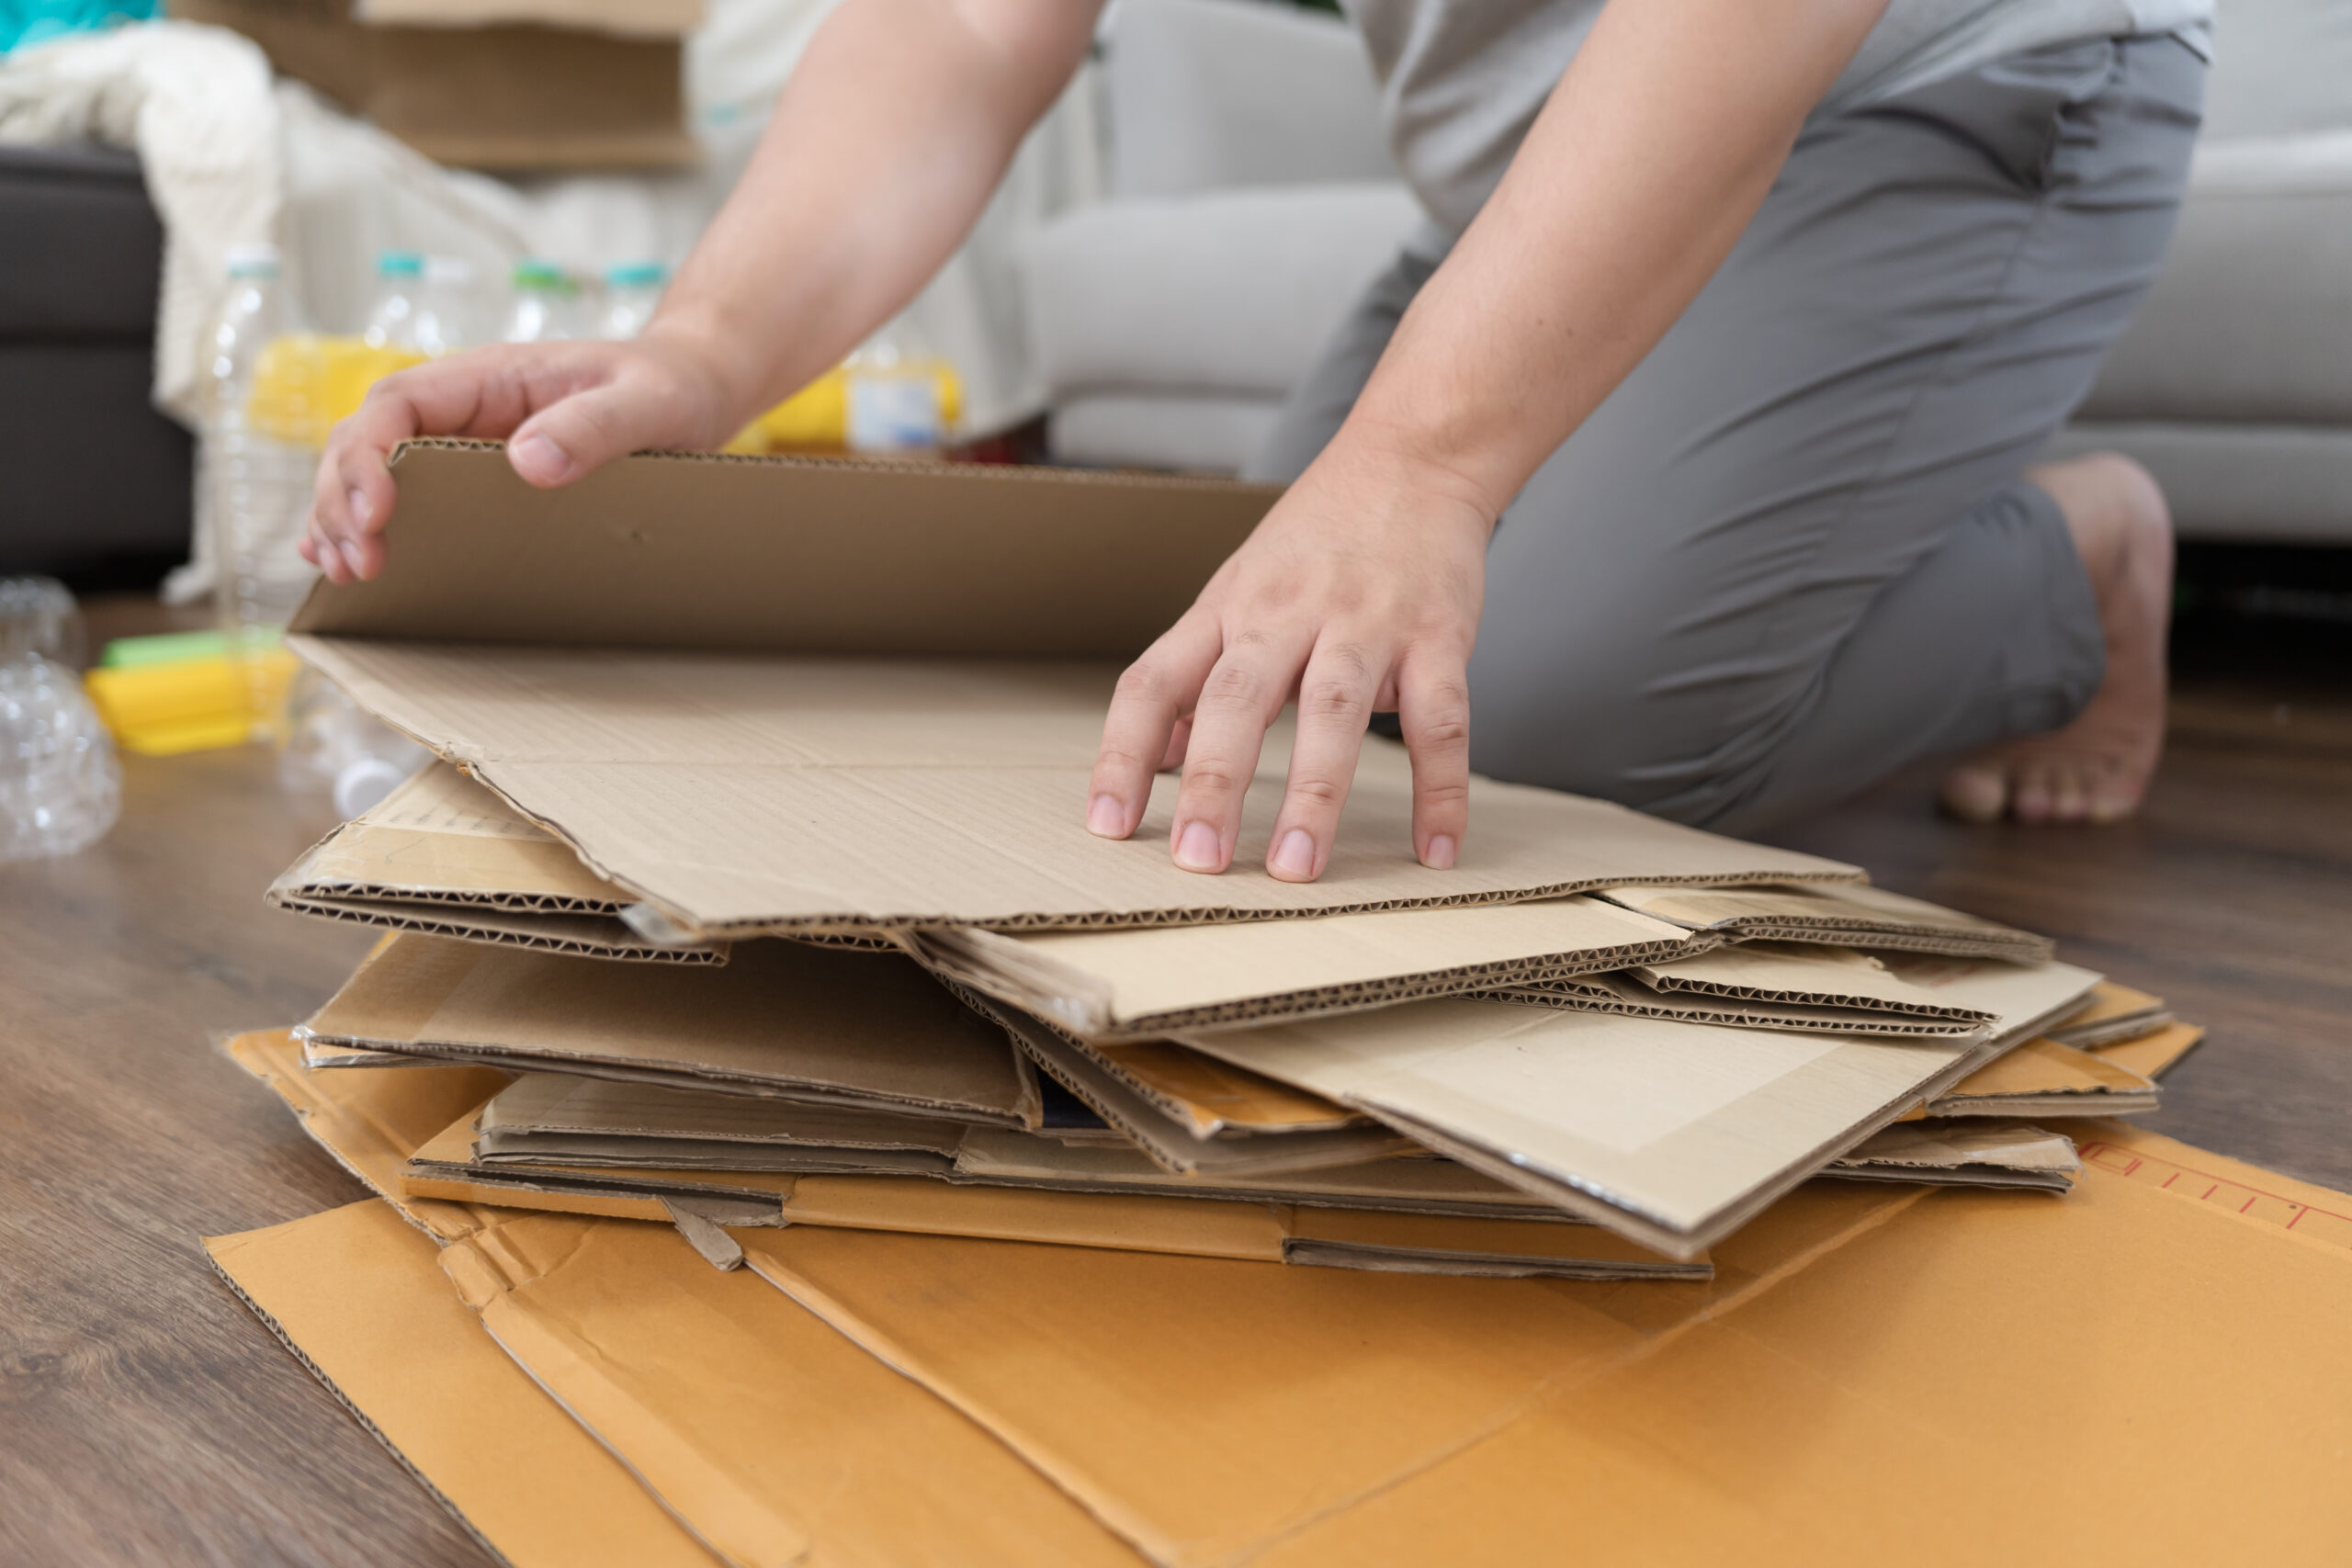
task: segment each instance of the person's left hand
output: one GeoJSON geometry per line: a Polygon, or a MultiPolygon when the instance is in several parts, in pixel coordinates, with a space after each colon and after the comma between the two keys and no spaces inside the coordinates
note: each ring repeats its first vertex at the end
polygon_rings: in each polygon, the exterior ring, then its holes
{"type": "Polygon", "coordinates": [[[1154,772],[1182,762],[1183,773],[1170,839],[1174,863],[1191,872],[1222,873],[1234,856],[1244,801],[1267,730],[1291,700],[1300,710],[1285,795],[1269,842],[1267,871],[1282,881],[1314,881],[1329,859],[1371,714],[1396,710],[1414,771],[1413,849],[1421,864],[1442,870],[1454,864],[1467,827],[1469,718],[1466,671],[1483,598],[1484,555],[1495,517],[1466,481],[1440,468],[1336,442],[1276,504],[1204,590],[1193,608],[1120,677],[1090,788],[1087,827],[1104,838],[1134,833],[1148,803],[1154,772]]]}

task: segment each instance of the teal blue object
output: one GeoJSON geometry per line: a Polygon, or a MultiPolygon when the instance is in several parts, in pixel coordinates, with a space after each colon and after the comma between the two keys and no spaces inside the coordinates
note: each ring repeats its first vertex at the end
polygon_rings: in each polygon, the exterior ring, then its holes
{"type": "Polygon", "coordinates": [[[378,267],[379,276],[413,278],[423,276],[424,259],[420,252],[399,250],[387,250],[379,254],[378,267]]]}
{"type": "Polygon", "coordinates": [[[0,0],[0,53],[77,32],[98,29],[126,22],[149,20],[159,15],[162,0],[0,0]]]}
{"type": "Polygon", "coordinates": [[[668,269],[659,263],[638,262],[611,266],[606,275],[607,285],[616,288],[639,288],[660,286],[667,280],[668,269]]]}

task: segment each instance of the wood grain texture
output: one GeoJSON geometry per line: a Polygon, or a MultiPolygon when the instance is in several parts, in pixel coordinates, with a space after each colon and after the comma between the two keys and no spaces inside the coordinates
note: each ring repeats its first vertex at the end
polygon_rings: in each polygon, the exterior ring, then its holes
{"type": "MultiPolygon", "coordinates": [[[[247,751],[127,760],[123,821],[103,844],[64,862],[0,866],[0,1563],[476,1566],[490,1560],[293,1361],[209,1271],[195,1238],[292,1219],[364,1195],[209,1043],[209,1032],[291,1022],[322,1002],[368,944],[368,933],[266,909],[261,888],[332,823],[324,802],[284,794],[267,754],[247,751]]],[[[1793,846],[1860,862],[1890,886],[2058,936],[2064,954],[2168,996],[2186,1016],[2211,1026],[2211,1043],[2171,1074],[2157,1127],[2188,1141],[2337,1187],[2352,1188],[2352,1144],[2339,1130],[2352,1094],[2352,697],[2239,680],[2188,687],[2162,782],[2144,821],[2114,830],[1975,829],[1937,820],[1926,807],[1933,773],[1914,773],[1778,836],[1793,846]]],[[[98,606],[92,639],[167,625],[154,610],[98,606]]]]}

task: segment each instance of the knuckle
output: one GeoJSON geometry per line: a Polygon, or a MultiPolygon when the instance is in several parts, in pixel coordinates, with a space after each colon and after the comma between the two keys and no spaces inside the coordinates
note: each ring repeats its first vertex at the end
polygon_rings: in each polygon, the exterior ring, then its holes
{"type": "Polygon", "coordinates": [[[1347,788],[1340,781],[1323,775],[1294,777],[1288,784],[1287,795],[1298,804],[1337,810],[1343,803],[1347,788]]]}
{"type": "Polygon", "coordinates": [[[1326,679],[1314,682],[1301,694],[1300,709],[1303,717],[1337,722],[1358,722],[1368,716],[1369,704],[1363,688],[1360,683],[1340,679],[1326,679]]]}
{"type": "Polygon", "coordinates": [[[1423,750],[1452,750],[1466,747],[1469,732],[1467,711],[1458,710],[1423,716],[1409,728],[1408,739],[1414,748],[1423,750]]]}
{"type": "Polygon", "coordinates": [[[1247,785],[1248,780],[1240,775],[1238,770],[1219,760],[1202,760],[1190,762],[1183,773],[1183,786],[1186,793],[1219,798],[1239,793],[1247,785]]]}
{"type": "Polygon", "coordinates": [[[1415,792],[1416,802],[1422,809],[1466,807],[1470,792],[1465,781],[1446,781],[1418,785],[1415,792]]]}
{"type": "Polygon", "coordinates": [[[1136,660],[1121,672],[1114,686],[1114,700],[1123,703],[1151,703],[1160,699],[1166,682],[1160,669],[1147,658],[1136,660]]]}
{"type": "Polygon", "coordinates": [[[1317,661],[1329,665],[1359,681],[1364,679],[1372,670],[1374,663],[1373,652],[1367,644],[1353,640],[1342,640],[1327,644],[1317,649],[1317,661]]]}
{"type": "Polygon", "coordinates": [[[1255,710],[1260,705],[1264,683],[1256,671],[1243,665],[1224,662],[1213,672],[1202,694],[1202,705],[1226,710],[1255,710]]]}

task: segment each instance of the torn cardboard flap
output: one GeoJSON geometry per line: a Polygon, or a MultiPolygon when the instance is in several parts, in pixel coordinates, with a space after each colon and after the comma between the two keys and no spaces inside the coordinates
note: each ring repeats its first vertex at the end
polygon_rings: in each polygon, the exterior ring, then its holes
{"type": "Polygon", "coordinates": [[[2136,1114],[2156,1109],[2160,1091],[2153,1080],[2103,1055],[2066,1047],[2044,1037],[2029,1040],[2003,1056],[1978,1068],[1935,1098],[1922,1114],[1941,1117],[2136,1114]]]}
{"type": "Polygon", "coordinates": [[[769,1144],[812,1144],[842,1148],[922,1150],[952,1157],[959,1144],[965,1124],[940,1119],[812,1106],[748,1097],[656,1089],[554,1073],[528,1073],[514,1080],[485,1105],[477,1127],[486,1152],[495,1152],[503,1140],[524,1145],[533,1137],[600,1137],[624,1144],[637,1140],[702,1140],[752,1148],[769,1144]]]}
{"type": "Polygon", "coordinates": [[[371,956],[306,1026],[311,1036],[346,1046],[524,1069],[555,1067],[571,1073],[856,1108],[879,1108],[1002,1125],[1034,1126],[1041,1114],[1033,1077],[1002,1029],[971,1012],[908,958],[782,942],[744,943],[726,966],[625,965],[401,933],[371,956]]]}
{"type": "Polygon", "coordinates": [[[1743,939],[1813,942],[1966,957],[1999,958],[2028,964],[2049,961],[2054,950],[2049,939],[1873,886],[1799,886],[1673,890],[1652,886],[1610,888],[1602,896],[1624,906],[1686,927],[1743,939]]]}
{"type": "Polygon", "coordinates": [[[2087,1049],[2098,1059],[2155,1083],[2201,1043],[2208,1032],[2200,1026],[2169,1021],[2155,1031],[2120,1042],[2087,1049]]]}
{"type": "Polygon", "coordinates": [[[1635,969],[1639,977],[1654,990],[1748,998],[1764,998],[1828,1007],[1873,1008],[1892,1013],[1981,1024],[1994,1022],[1996,1012],[1955,1001],[1948,992],[1912,983],[1882,961],[1850,948],[1778,942],[1762,942],[1719,949],[1685,958],[1645,963],[1635,969]]]}
{"type": "Polygon", "coordinates": [[[1573,897],[1518,903],[1389,910],[1278,921],[1028,933],[949,929],[909,933],[916,954],[957,979],[1092,1040],[1147,1040],[1177,1030],[1337,1013],[1683,956],[1714,940],[1593,898],[1573,897]]]}
{"type": "Polygon", "coordinates": [[[2148,993],[2111,982],[2102,982],[2089,1005],[2049,1032],[2050,1039],[2080,1049],[2094,1049],[2143,1037],[2174,1023],[2174,1015],[2163,999],[2148,993]]]}
{"type": "Polygon", "coordinates": [[[1933,1182],[1937,1184],[2033,1189],[2061,1193],[2070,1190],[2081,1163],[2074,1142],[2066,1135],[2019,1121],[1963,1120],[1900,1122],[1881,1130],[1823,1172],[1836,1178],[1933,1182]]]}

